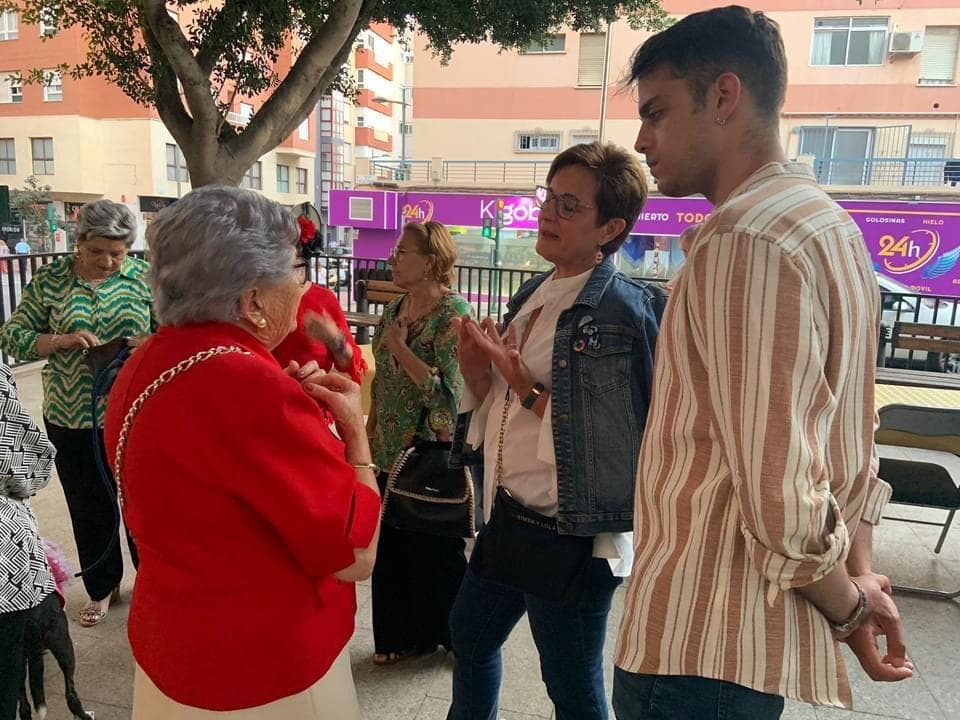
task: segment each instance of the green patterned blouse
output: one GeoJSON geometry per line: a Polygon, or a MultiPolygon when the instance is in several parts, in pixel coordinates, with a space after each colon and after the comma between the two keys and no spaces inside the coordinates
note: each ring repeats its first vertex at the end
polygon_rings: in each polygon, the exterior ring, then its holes
{"type": "MultiPolygon", "coordinates": [[[[67,334],[83,330],[93,333],[103,342],[125,335],[130,336],[148,333],[154,329],[151,294],[146,279],[148,265],[145,261],[127,256],[117,273],[94,287],[72,272],[73,256],[65,256],[37,269],[31,282],[24,288],[21,300],[10,319],[0,329],[0,348],[22,361],[40,359],[36,346],[38,335],[49,333],[67,334]]],[[[91,403],[93,376],[81,350],[64,350],[52,353],[42,371],[44,395],[43,416],[54,424],[74,429],[92,428],[91,403]]],[[[104,409],[102,402],[96,421],[102,427],[104,409]]]]}
{"type": "Polygon", "coordinates": [[[424,407],[429,408],[424,440],[452,439],[457,410],[463,390],[463,379],[459,369],[456,346],[457,332],[450,320],[471,313],[471,307],[467,299],[455,294],[448,294],[434,310],[411,324],[408,333],[407,344],[416,356],[434,370],[422,385],[418,386],[396,362],[382,340],[384,330],[393,324],[402,299],[390,303],[385,309],[372,342],[376,366],[372,388],[372,398],[375,404],[377,420],[372,446],[374,462],[385,471],[389,470],[399,453],[412,442],[424,407]],[[447,390],[441,391],[440,376],[447,390]]]}

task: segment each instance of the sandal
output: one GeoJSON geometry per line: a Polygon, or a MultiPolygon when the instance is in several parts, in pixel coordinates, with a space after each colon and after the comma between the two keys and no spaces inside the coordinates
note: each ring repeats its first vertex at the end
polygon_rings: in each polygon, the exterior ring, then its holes
{"type": "MultiPolygon", "coordinates": [[[[89,600],[80,611],[79,616],[79,624],[83,627],[92,627],[98,624],[104,620],[108,613],[109,603],[106,609],[97,601],[89,600]]],[[[115,590],[109,595],[110,604],[119,601],[119,588],[115,588],[115,590]]]]}
{"type": "Polygon", "coordinates": [[[436,649],[436,645],[431,648],[408,648],[401,651],[388,653],[378,653],[374,655],[373,660],[374,664],[380,666],[390,665],[405,660],[432,654],[436,649]]]}

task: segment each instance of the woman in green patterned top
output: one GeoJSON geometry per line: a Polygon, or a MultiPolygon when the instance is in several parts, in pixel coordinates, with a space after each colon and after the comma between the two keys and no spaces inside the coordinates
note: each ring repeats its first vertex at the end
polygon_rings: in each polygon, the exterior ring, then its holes
{"type": "MultiPolygon", "coordinates": [[[[411,444],[424,409],[428,409],[425,426],[419,434],[425,440],[451,440],[463,384],[456,352],[457,329],[452,320],[470,313],[470,302],[450,290],[457,250],[447,229],[437,222],[407,224],[388,260],[393,268],[393,281],[408,293],[387,306],[372,341],[376,366],[368,428],[375,463],[384,470],[379,479],[382,494],[388,472],[399,453],[411,444]]],[[[377,559],[372,579],[373,624],[375,647],[374,663],[380,664],[431,651],[439,645],[450,648],[448,617],[465,569],[464,540],[403,531],[382,525],[377,559]]]]}
{"type": "MultiPolygon", "coordinates": [[[[92,431],[97,427],[102,444],[103,403],[94,418],[91,406],[94,379],[82,350],[124,336],[132,346],[138,344],[153,328],[151,295],[146,280],[147,262],[127,256],[136,235],[136,218],[126,206],[103,199],[84,205],[79,212],[76,253],[40,267],[23,292],[23,297],[9,321],[0,330],[0,347],[20,360],[49,359],[42,371],[44,393],[43,412],[48,436],[57,449],[56,466],[70,513],[81,565],[86,568],[95,563],[110,545],[109,555],[82,578],[89,598],[80,613],[80,625],[93,626],[104,618],[123,576],[123,564],[115,526],[116,496],[99,474],[94,457],[92,431]]],[[[137,561],[135,548],[128,535],[128,546],[135,566],[137,561]]]]}

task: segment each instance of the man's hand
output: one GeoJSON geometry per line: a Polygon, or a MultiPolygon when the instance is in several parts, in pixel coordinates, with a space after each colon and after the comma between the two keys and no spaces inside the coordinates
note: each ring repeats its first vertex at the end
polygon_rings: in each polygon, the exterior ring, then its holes
{"type": "Polygon", "coordinates": [[[856,656],[867,675],[875,681],[895,682],[913,677],[913,665],[907,657],[904,628],[898,610],[891,596],[892,591],[889,579],[885,576],[873,573],[869,573],[854,578],[861,586],[866,596],[871,612],[861,625],[844,639],[856,656]],[[886,654],[882,656],[876,639],[880,636],[886,636],[886,654]]]}

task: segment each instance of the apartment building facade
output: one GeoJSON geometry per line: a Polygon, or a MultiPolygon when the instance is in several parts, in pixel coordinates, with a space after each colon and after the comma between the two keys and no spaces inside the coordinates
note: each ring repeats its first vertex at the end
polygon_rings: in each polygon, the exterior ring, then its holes
{"type": "MultiPolygon", "coordinates": [[[[53,212],[71,241],[77,211],[83,203],[103,197],[129,205],[146,223],[159,210],[190,190],[189,174],[181,151],[153,108],[141,107],[101,77],[74,79],[52,70],[62,63],[75,64],[85,58],[86,44],[79,29],[24,24],[16,11],[0,12],[0,184],[20,189],[31,174],[52,188],[53,212]],[[18,78],[37,68],[50,68],[45,86],[22,83],[18,78]]],[[[245,176],[242,183],[290,207],[314,199],[314,162],[317,145],[316,129],[311,116],[288,138],[258,160],[245,176]]],[[[242,129],[262,103],[264,97],[236,97],[227,120],[242,129]]],[[[292,50],[288,47],[278,59],[278,72],[285,73],[292,61],[292,50]]],[[[4,239],[9,243],[16,242],[18,232],[7,226],[4,239]]]]}
{"type": "MultiPolygon", "coordinates": [[[[960,91],[957,87],[960,34],[960,5],[944,0],[910,0],[856,4],[839,0],[770,0],[762,9],[781,25],[788,57],[789,86],[781,124],[782,139],[790,156],[812,158],[822,181],[837,186],[942,189],[944,162],[960,156],[960,91]]],[[[415,57],[415,124],[418,135],[430,141],[417,143],[415,160],[547,161],[564,146],[599,138],[604,58],[609,57],[609,82],[606,90],[605,139],[632,147],[638,126],[635,98],[618,87],[632,53],[648,35],[620,21],[606,30],[610,33],[609,54],[606,33],[561,32],[523,52],[502,52],[491,44],[459,46],[448,65],[442,66],[418,36],[415,57]]],[[[665,0],[665,8],[678,17],[704,8],[705,3],[692,0],[665,0]]],[[[461,182],[465,171],[439,167],[441,179],[461,182]]]]}
{"type": "MultiPolygon", "coordinates": [[[[878,269],[900,284],[923,292],[960,294],[958,267],[939,272],[960,250],[960,90],[957,86],[960,5],[943,0],[907,0],[858,4],[837,0],[769,0],[762,8],[781,25],[789,64],[789,85],[780,127],[787,156],[811,163],[819,179],[859,222],[878,269]]],[[[334,193],[332,221],[359,229],[356,255],[382,256],[405,220],[437,219],[453,227],[463,264],[534,268],[541,265],[533,249],[537,210],[531,196],[534,185],[544,181],[551,159],[566,146],[601,138],[632,148],[639,125],[635,96],[620,86],[633,52],[649,36],[620,21],[600,32],[562,31],[519,52],[503,51],[491,44],[457,46],[448,65],[442,65],[420,37],[415,38],[413,123],[418,139],[411,155],[412,176],[392,187],[334,193]],[[499,208],[504,225],[495,233],[488,232],[499,208]],[[606,94],[601,124],[601,97],[606,94]]],[[[710,212],[709,202],[694,198],[663,198],[653,196],[618,257],[622,268],[632,274],[667,278],[684,260],[675,237],[710,212]]],[[[665,9],[677,17],[703,9],[708,4],[691,0],[664,0],[665,9]]]]}

